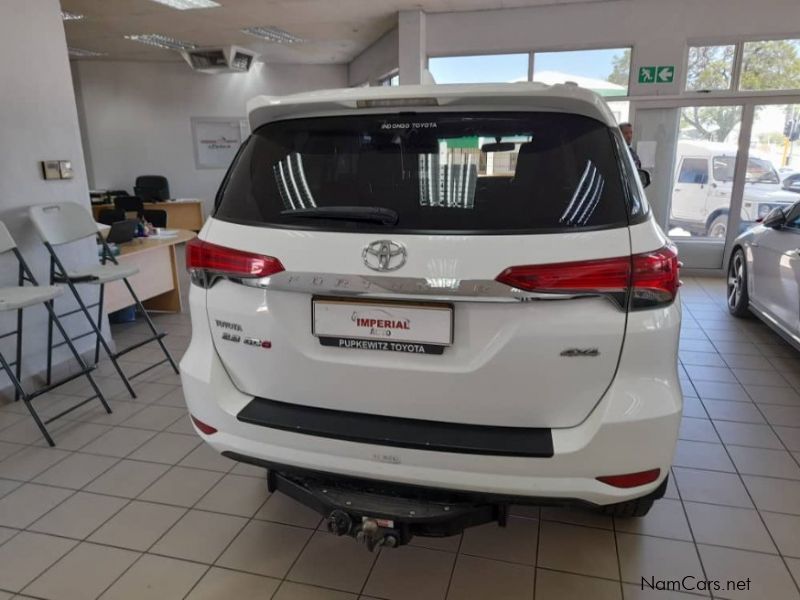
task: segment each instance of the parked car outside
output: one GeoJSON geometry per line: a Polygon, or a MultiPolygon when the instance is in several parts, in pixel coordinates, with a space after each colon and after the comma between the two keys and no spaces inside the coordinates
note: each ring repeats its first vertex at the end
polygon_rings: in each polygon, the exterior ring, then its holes
{"type": "MultiPolygon", "coordinates": [[[[727,233],[733,181],[737,151],[736,147],[715,142],[697,141],[679,141],[678,148],[669,228],[678,227],[687,231],[692,235],[724,239],[727,233]]],[[[783,188],[777,172],[769,160],[752,154],[748,159],[741,214],[742,228],[750,227],[760,218],[765,217],[774,207],[790,205],[798,198],[783,188]]]]}

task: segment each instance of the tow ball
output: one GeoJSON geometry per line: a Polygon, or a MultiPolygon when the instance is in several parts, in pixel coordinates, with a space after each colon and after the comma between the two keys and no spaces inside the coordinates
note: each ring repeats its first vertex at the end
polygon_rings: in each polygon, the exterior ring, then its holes
{"type": "Polygon", "coordinates": [[[340,510],[333,510],[327,518],[327,527],[329,532],[336,535],[350,535],[366,546],[369,552],[381,547],[397,547],[399,540],[399,533],[390,527],[383,526],[383,520],[364,517],[361,523],[354,524],[349,514],[340,510]]]}

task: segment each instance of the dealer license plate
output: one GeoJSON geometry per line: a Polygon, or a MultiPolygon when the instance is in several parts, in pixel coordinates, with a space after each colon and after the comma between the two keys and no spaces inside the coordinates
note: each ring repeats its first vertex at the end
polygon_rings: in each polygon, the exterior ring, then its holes
{"type": "Polygon", "coordinates": [[[451,345],[453,340],[453,307],[445,304],[349,300],[314,298],[312,302],[312,333],[319,338],[322,345],[353,349],[403,352],[412,353],[441,354],[445,346],[451,345]]]}

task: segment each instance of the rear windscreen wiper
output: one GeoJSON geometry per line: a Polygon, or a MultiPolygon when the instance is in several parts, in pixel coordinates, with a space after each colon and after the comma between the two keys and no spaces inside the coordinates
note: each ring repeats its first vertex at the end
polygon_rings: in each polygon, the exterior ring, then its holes
{"type": "Polygon", "coordinates": [[[379,207],[345,206],[332,206],[330,207],[316,207],[281,211],[281,216],[297,218],[326,219],[377,223],[388,226],[393,226],[398,222],[399,216],[397,212],[391,209],[379,207]]]}

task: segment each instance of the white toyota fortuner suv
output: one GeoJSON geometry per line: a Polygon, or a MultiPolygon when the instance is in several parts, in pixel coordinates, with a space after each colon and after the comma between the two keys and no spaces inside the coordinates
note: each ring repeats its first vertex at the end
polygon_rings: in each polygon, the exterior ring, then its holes
{"type": "Polygon", "coordinates": [[[253,134],[241,148],[219,190],[214,213],[187,249],[193,339],[180,365],[185,396],[197,433],[226,457],[268,468],[267,485],[319,510],[333,533],[352,535],[370,547],[403,545],[414,535],[448,536],[472,525],[493,521],[503,524],[511,504],[586,504],[619,516],[642,516],[665,490],[683,405],[676,364],[680,319],[677,252],[654,221],[630,155],[603,100],[573,85],[514,84],[350,89],[254,99],[248,107],[253,134]]]}

